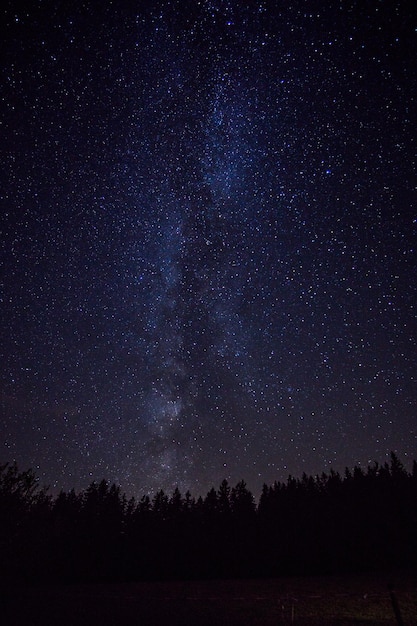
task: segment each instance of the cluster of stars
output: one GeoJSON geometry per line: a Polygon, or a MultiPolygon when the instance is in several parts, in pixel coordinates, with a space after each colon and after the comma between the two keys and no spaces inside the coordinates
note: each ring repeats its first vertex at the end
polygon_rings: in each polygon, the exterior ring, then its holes
{"type": "Polygon", "coordinates": [[[252,489],[285,476],[383,460],[393,450],[406,459],[415,456],[416,289],[414,284],[416,221],[415,148],[412,129],[416,111],[416,25],[406,3],[371,2],[361,8],[355,2],[305,3],[283,7],[264,1],[241,7],[227,0],[165,1],[138,8],[129,2],[71,9],[49,1],[2,9],[5,47],[2,100],[2,319],[0,459],[34,467],[53,488],[83,488],[92,479],[109,478],[134,494],[178,487],[200,494],[225,478],[233,482],[244,478],[252,489]]]}

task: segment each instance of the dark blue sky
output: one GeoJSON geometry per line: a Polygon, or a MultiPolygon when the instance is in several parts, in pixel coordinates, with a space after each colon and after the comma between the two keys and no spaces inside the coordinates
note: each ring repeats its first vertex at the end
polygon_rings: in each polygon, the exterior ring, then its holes
{"type": "Polygon", "coordinates": [[[146,2],[66,3],[39,0],[28,3],[7,2],[2,10],[1,147],[1,384],[0,459],[31,468],[54,489],[82,488],[104,477],[119,484],[129,494],[188,488],[196,496],[226,478],[233,483],[243,478],[257,494],[263,482],[385,460],[393,449],[405,464],[417,456],[416,387],[416,87],[417,19],[411,3],[398,1],[340,2],[236,2],[220,0],[146,2]]]}

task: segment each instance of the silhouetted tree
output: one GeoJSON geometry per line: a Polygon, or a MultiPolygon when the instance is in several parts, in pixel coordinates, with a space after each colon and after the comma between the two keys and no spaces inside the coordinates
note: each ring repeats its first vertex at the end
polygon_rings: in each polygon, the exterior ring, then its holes
{"type": "Polygon", "coordinates": [[[220,515],[226,516],[230,515],[231,511],[231,502],[230,498],[231,494],[231,489],[227,480],[225,478],[221,483],[217,493],[217,504],[220,515]]]}
{"type": "Polygon", "coordinates": [[[241,480],[231,491],[230,499],[232,512],[237,519],[243,519],[247,520],[252,519],[256,509],[253,495],[248,489],[244,480],[241,480]]]}
{"type": "Polygon", "coordinates": [[[409,474],[393,452],[389,462],[346,469],[343,475],[333,471],[314,476],[288,477],[287,481],[263,485],[258,507],[245,482],[241,480],[232,489],[224,479],[218,489],[211,488],[204,498],[194,499],[188,491],[183,497],[178,487],[169,496],[161,489],[152,498],[146,494],[138,502],[132,497],[129,501],[118,487],[105,481],[94,482],[82,493],[60,491],[54,500],[39,485],[39,481],[31,470],[20,472],[16,465],[0,465],[0,553],[3,577],[20,582],[46,579],[78,581],[179,578],[226,577],[354,571],[415,566],[417,555],[417,463],[409,474]]]}
{"type": "MultiPolygon", "coordinates": [[[[41,574],[35,566],[36,561],[41,559],[40,553],[44,548],[45,535],[39,522],[44,513],[49,513],[51,499],[47,496],[46,489],[41,489],[37,477],[31,469],[20,472],[16,463],[11,464],[7,463],[0,466],[0,559],[2,564],[0,576],[7,576],[8,580],[24,580],[36,573],[41,574]]],[[[47,561],[47,556],[46,552],[42,557],[47,561]]]]}

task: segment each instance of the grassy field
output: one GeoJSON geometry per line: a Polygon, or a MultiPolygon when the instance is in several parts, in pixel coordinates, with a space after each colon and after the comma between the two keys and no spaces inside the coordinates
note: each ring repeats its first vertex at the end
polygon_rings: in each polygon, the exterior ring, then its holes
{"type": "Polygon", "coordinates": [[[0,622],[6,626],[89,626],[276,626],[285,624],[350,626],[355,625],[397,625],[387,585],[393,583],[405,626],[417,626],[417,576],[397,575],[368,575],[363,576],[300,578],[285,578],[269,580],[150,583],[135,583],[119,585],[79,585],[60,587],[40,587],[18,590],[3,590],[0,602],[0,622]]]}

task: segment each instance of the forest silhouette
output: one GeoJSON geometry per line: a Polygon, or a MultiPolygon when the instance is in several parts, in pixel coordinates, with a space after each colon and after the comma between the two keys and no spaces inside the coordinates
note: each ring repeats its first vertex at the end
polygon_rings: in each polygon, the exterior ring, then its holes
{"type": "Polygon", "coordinates": [[[287,481],[264,485],[258,503],[242,479],[233,487],[224,479],[217,490],[213,487],[204,497],[195,498],[188,492],[182,495],[177,487],[170,496],[160,489],[153,497],[146,495],[138,500],[128,499],[118,486],[105,481],[93,482],[82,492],[62,491],[55,498],[40,486],[33,470],[20,471],[16,464],[0,465],[0,559],[3,582],[29,583],[38,582],[105,582],[116,581],[262,577],[392,570],[399,568],[415,569],[417,553],[417,461],[413,462],[412,471],[408,472],[395,454],[391,453],[390,463],[369,465],[366,470],[356,467],[341,474],[334,471],[315,476],[289,477],[287,481]]]}

